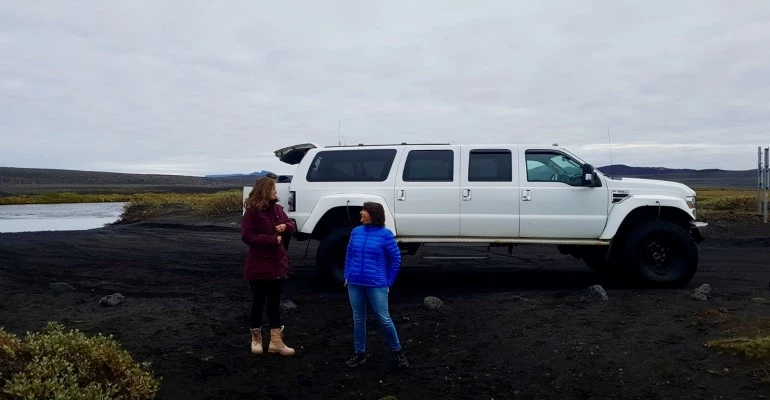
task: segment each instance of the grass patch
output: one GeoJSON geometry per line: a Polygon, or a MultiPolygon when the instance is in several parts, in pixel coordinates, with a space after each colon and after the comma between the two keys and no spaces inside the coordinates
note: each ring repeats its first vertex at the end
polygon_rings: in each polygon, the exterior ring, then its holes
{"type": "Polygon", "coordinates": [[[115,202],[125,202],[123,211],[119,219],[121,223],[137,222],[148,218],[160,216],[175,211],[182,210],[189,211],[200,217],[210,218],[231,215],[239,215],[242,210],[242,190],[238,189],[211,193],[149,193],[127,194],[83,194],[71,192],[62,192],[6,197],[0,197],[0,205],[35,204],[90,203],[115,202]]]}
{"type": "Polygon", "coordinates": [[[763,318],[754,318],[740,317],[721,311],[710,309],[693,315],[695,324],[703,324],[719,327],[727,337],[707,341],[704,347],[733,356],[740,357],[758,362],[755,376],[762,382],[770,384],[770,320],[763,318]]]}
{"type": "Polygon", "coordinates": [[[122,202],[128,202],[140,195],[124,194],[83,194],[72,192],[52,192],[54,193],[0,197],[0,205],[42,204],[84,203],[122,202]]]}
{"type": "Polygon", "coordinates": [[[147,194],[137,195],[136,199],[132,200],[125,205],[119,221],[121,223],[132,223],[163,215],[178,210],[190,211],[199,216],[211,218],[232,215],[240,215],[242,211],[242,190],[231,190],[209,194],[147,194]]]}
{"type": "Polygon", "coordinates": [[[770,383],[770,336],[762,336],[760,337],[736,337],[711,340],[706,343],[705,347],[713,349],[721,353],[726,353],[732,356],[741,356],[749,359],[761,361],[756,375],[762,383],[770,383]]]}
{"type": "Polygon", "coordinates": [[[770,336],[753,338],[742,337],[719,339],[708,341],[706,347],[715,349],[736,356],[743,356],[752,359],[765,359],[770,360],[770,336]]]}
{"type": "Polygon", "coordinates": [[[698,198],[698,207],[705,210],[720,211],[743,211],[749,213],[755,213],[757,204],[757,192],[749,190],[708,189],[696,190],[698,198]]]}
{"type": "Polygon", "coordinates": [[[137,363],[113,338],[100,335],[89,337],[77,330],[65,331],[63,326],[57,323],[49,323],[40,333],[29,333],[21,339],[0,329],[0,398],[43,399],[153,399],[159,388],[160,382],[153,374],[148,363],[137,363]]]}
{"type": "Polygon", "coordinates": [[[698,200],[698,209],[699,219],[707,221],[722,219],[747,220],[752,220],[756,219],[757,209],[757,192],[753,190],[719,189],[696,189],[698,200]]]}
{"type": "MultiPolygon", "coordinates": [[[[212,193],[150,193],[128,194],[84,194],[72,192],[60,192],[18,196],[0,197],[0,205],[25,204],[93,203],[108,202],[127,202],[122,218],[122,222],[134,222],[166,213],[173,209],[187,209],[202,217],[214,217],[240,213],[242,209],[242,191],[237,189],[212,193]]],[[[704,220],[723,219],[752,219],[756,217],[757,197],[755,190],[718,189],[696,189],[698,197],[698,206],[699,218],[704,220]]]]}

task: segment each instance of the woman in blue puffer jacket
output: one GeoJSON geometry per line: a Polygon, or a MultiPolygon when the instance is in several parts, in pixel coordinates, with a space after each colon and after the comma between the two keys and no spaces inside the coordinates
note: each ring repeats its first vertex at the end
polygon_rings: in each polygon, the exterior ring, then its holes
{"type": "Polygon", "coordinates": [[[350,367],[358,367],[366,362],[366,304],[368,300],[381,326],[398,366],[402,368],[408,367],[408,362],[402,350],[395,326],[389,314],[388,305],[389,288],[394,282],[398,273],[401,261],[400,251],[393,233],[385,227],[385,214],[381,203],[365,202],[360,213],[362,225],[352,231],[347,249],[345,268],[345,285],[347,286],[353,315],[354,329],[355,355],[345,363],[350,367]]]}

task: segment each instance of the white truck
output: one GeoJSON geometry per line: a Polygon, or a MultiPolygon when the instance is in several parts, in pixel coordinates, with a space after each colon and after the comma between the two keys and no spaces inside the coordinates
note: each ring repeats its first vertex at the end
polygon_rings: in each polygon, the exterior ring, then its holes
{"type": "MultiPolygon", "coordinates": [[[[494,246],[510,246],[521,244],[554,244],[563,253],[582,259],[591,268],[607,277],[635,284],[659,286],[681,286],[688,282],[697,270],[698,254],[696,243],[706,239],[708,225],[697,221],[696,193],[685,185],[667,181],[607,177],[567,150],[556,145],[486,144],[478,145],[425,144],[369,145],[320,147],[312,142],[279,149],[274,153],[280,160],[297,168],[290,182],[278,184],[279,196],[290,218],[297,222],[296,240],[320,240],[315,262],[320,273],[332,282],[342,282],[346,247],[350,232],[359,222],[359,212],[366,201],[382,203],[386,213],[386,227],[392,231],[405,254],[414,254],[423,243],[482,243],[494,246]]],[[[245,187],[244,197],[251,188],[245,187]]]]}

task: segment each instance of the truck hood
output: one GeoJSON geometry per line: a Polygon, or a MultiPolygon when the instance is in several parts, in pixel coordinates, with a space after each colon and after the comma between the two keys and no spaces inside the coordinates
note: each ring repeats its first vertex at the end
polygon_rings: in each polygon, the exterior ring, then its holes
{"type": "Polygon", "coordinates": [[[661,194],[682,198],[690,196],[695,196],[695,191],[683,184],[675,182],[648,179],[628,178],[617,179],[607,178],[607,185],[610,190],[624,190],[628,191],[630,195],[661,194]]]}

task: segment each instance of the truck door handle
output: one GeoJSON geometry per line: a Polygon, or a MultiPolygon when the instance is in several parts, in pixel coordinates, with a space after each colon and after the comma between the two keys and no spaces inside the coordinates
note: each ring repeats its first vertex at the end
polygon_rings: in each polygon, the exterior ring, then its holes
{"type": "Polygon", "coordinates": [[[462,199],[465,201],[469,201],[472,199],[471,190],[469,189],[464,189],[462,193],[462,199]]]}
{"type": "Polygon", "coordinates": [[[398,190],[397,200],[400,201],[404,201],[405,199],[405,190],[398,190]]]}
{"type": "Polygon", "coordinates": [[[523,189],[525,190],[522,190],[522,201],[531,201],[532,199],[532,195],[531,190],[527,189],[523,189]]]}

